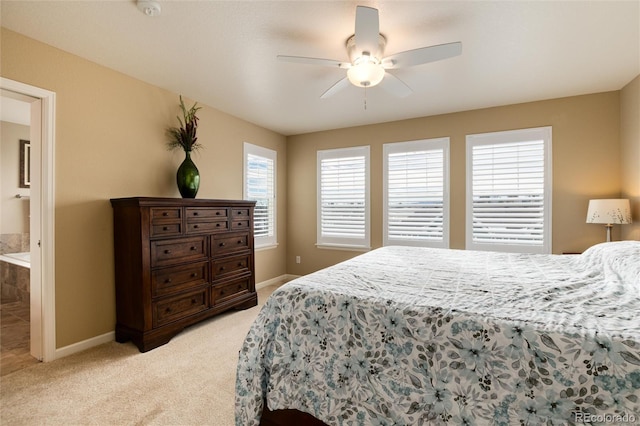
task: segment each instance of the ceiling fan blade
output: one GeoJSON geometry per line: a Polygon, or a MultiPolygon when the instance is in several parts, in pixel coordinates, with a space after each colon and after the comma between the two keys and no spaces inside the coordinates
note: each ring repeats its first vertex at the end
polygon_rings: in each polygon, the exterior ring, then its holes
{"type": "Polygon", "coordinates": [[[355,44],[357,52],[357,56],[361,56],[362,52],[369,52],[370,56],[374,56],[377,55],[379,47],[379,19],[378,10],[373,8],[362,6],[357,6],[356,12],[355,31],[355,44]]]}
{"type": "Polygon", "coordinates": [[[381,87],[390,93],[398,97],[404,98],[408,96],[413,93],[412,89],[405,83],[397,77],[392,74],[388,72],[385,72],[385,76],[380,84],[381,87]]]}
{"type": "Polygon", "coordinates": [[[278,55],[277,59],[282,61],[289,62],[306,64],[324,66],[347,69],[352,65],[348,62],[342,62],[335,60],[319,58],[305,57],[294,56],[278,55]]]}
{"type": "Polygon", "coordinates": [[[415,49],[394,54],[384,58],[381,63],[385,69],[391,69],[409,67],[423,64],[453,57],[461,54],[462,50],[462,42],[454,42],[450,43],[415,49]]]}
{"type": "Polygon", "coordinates": [[[347,77],[345,77],[337,82],[331,87],[327,90],[321,95],[321,99],[324,99],[332,96],[336,93],[340,91],[349,86],[350,83],[347,77]]]}

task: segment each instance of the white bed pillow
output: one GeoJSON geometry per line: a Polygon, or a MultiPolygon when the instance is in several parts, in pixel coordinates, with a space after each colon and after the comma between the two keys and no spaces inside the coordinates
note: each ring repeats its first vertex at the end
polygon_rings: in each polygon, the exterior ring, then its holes
{"type": "Polygon", "coordinates": [[[617,242],[611,242],[601,243],[591,247],[584,252],[580,257],[580,261],[584,262],[585,266],[598,268],[603,272],[606,281],[613,280],[619,281],[623,284],[625,288],[634,292],[640,297],[640,241],[619,241],[617,242]]]}

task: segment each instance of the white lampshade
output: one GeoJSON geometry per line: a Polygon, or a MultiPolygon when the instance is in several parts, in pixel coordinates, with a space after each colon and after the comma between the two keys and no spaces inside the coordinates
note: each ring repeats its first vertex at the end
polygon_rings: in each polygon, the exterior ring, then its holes
{"type": "Polygon", "coordinates": [[[611,229],[614,224],[627,224],[632,223],[630,204],[629,199],[595,199],[589,201],[586,223],[590,223],[605,224],[607,233],[607,242],[611,241],[611,229]]]}
{"type": "Polygon", "coordinates": [[[586,222],[589,223],[612,224],[627,224],[632,223],[630,204],[629,199],[596,199],[594,200],[590,200],[588,208],[587,218],[586,222]]]}
{"type": "Polygon", "coordinates": [[[381,64],[376,61],[375,59],[368,56],[363,56],[357,60],[353,66],[348,69],[347,76],[350,82],[356,86],[361,87],[372,87],[380,83],[385,75],[385,71],[381,64]]]}

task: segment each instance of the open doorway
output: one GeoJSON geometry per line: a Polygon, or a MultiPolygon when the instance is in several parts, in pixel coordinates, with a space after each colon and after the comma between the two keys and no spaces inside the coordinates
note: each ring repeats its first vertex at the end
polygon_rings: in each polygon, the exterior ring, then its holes
{"type": "MultiPolygon", "coordinates": [[[[15,182],[6,182],[10,189],[4,189],[5,182],[0,182],[3,206],[6,202],[14,210],[8,209],[6,215],[20,218],[24,222],[20,228],[5,226],[13,234],[10,238],[18,238],[20,242],[19,252],[11,248],[19,262],[23,262],[23,268],[28,265],[28,291],[25,295],[24,286],[16,295],[23,300],[29,298],[29,351],[31,356],[37,360],[50,361],[55,359],[55,306],[54,259],[54,161],[55,93],[8,79],[2,78],[0,82],[0,97],[12,99],[14,105],[28,108],[30,116],[28,128],[28,138],[20,137],[19,142],[18,158],[19,158],[17,186],[15,182]],[[9,201],[22,204],[13,204],[9,201]]],[[[10,221],[3,221],[5,209],[0,208],[0,224],[10,221]]]]}
{"type": "Polygon", "coordinates": [[[31,111],[31,104],[39,99],[3,90],[0,97],[0,262],[0,313],[1,317],[0,346],[0,371],[2,376],[36,363],[39,360],[31,355],[30,328],[31,290],[30,267],[31,250],[30,245],[30,220],[31,216],[30,197],[31,137],[30,133],[31,111]]]}

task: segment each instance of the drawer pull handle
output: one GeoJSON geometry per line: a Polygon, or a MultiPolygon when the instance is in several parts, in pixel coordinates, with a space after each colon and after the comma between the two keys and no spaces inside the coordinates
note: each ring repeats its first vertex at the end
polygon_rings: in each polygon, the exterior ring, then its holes
{"type": "Polygon", "coordinates": [[[224,247],[225,245],[224,241],[223,243],[222,241],[220,244],[219,242],[219,247],[224,247]]]}
{"type": "Polygon", "coordinates": [[[218,210],[216,213],[217,217],[218,216],[221,214],[218,210]]]}
{"type": "Polygon", "coordinates": [[[238,244],[243,244],[243,241],[242,240],[238,240],[237,243],[238,244]]]}
{"type": "Polygon", "coordinates": [[[242,215],[244,213],[242,211],[238,211],[237,213],[238,215],[242,215]]]}
{"type": "Polygon", "coordinates": [[[221,226],[220,223],[217,223],[216,226],[217,227],[219,228],[221,226]]]}
{"type": "Polygon", "coordinates": [[[164,217],[168,216],[168,212],[164,212],[163,211],[162,216],[166,216],[164,217]]]}
{"type": "Polygon", "coordinates": [[[239,262],[237,266],[239,267],[243,267],[244,266],[242,262],[239,262]]]}
{"type": "Polygon", "coordinates": [[[225,269],[224,265],[223,267],[222,265],[219,269],[219,271],[224,271],[225,269]]]}
{"type": "Polygon", "coordinates": [[[194,216],[198,216],[198,212],[194,212],[193,214],[194,216]]]}
{"type": "Polygon", "coordinates": [[[198,301],[194,298],[192,299],[191,300],[191,304],[196,304],[197,302],[198,301]]]}
{"type": "Polygon", "coordinates": [[[190,250],[193,251],[197,250],[197,247],[193,246],[192,247],[191,245],[190,250]]]}
{"type": "Polygon", "coordinates": [[[168,306],[165,310],[165,313],[169,313],[171,312],[171,308],[169,307],[168,306]]]}
{"type": "Polygon", "coordinates": [[[223,291],[222,289],[220,292],[220,295],[224,295],[225,293],[224,289],[223,291]]]}
{"type": "Polygon", "coordinates": [[[195,226],[194,224],[194,229],[200,228],[198,227],[200,226],[196,224],[195,226]]]}
{"type": "Polygon", "coordinates": [[[198,273],[192,273],[191,276],[193,278],[198,277],[198,273]]]}
{"type": "Polygon", "coordinates": [[[165,254],[170,254],[171,252],[171,250],[167,249],[165,250],[164,251],[165,254]]]}
{"type": "Polygon", "coordinates": [[[167,278],[165,281],[165,283],[169,284],[170,282],[171,284],[172,280],[171,278],[167,278]]]}
{"type": "Polygon", "coordinates": [[[167,231],[168,229],[167,225],[166,227],[165,225],[163,228],[163,231],[167,231]]]}

